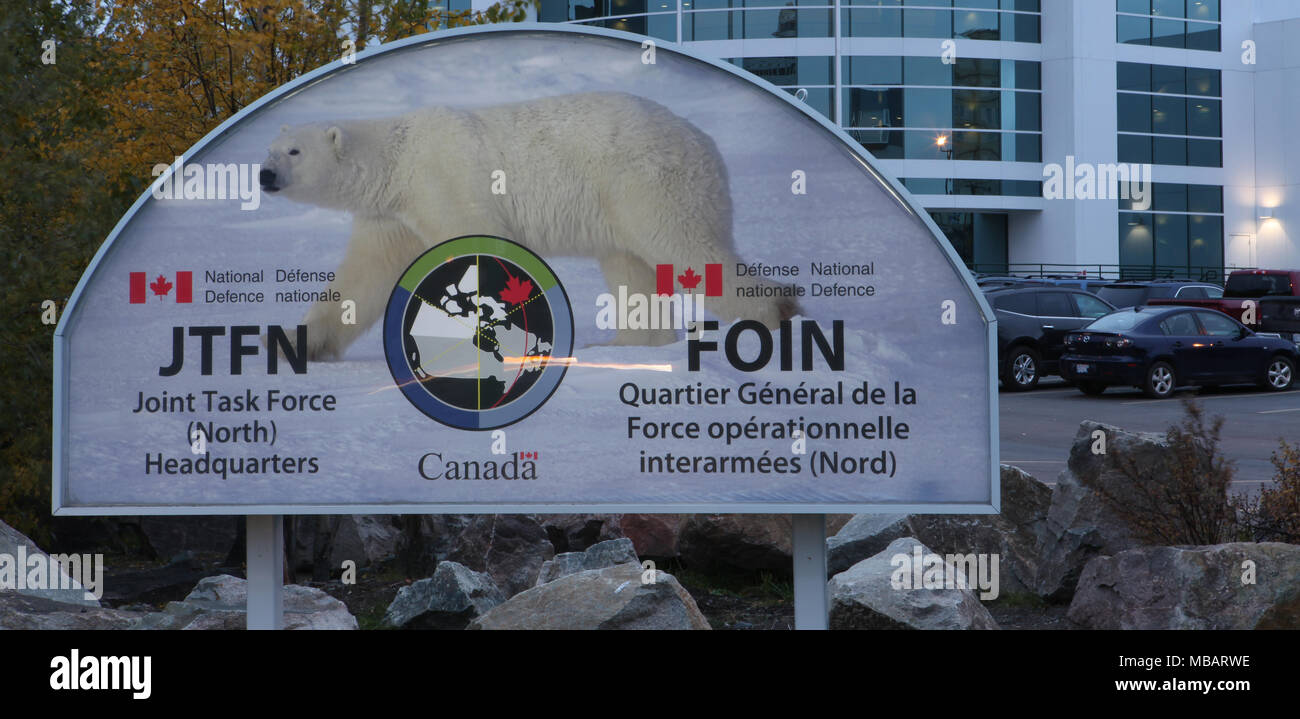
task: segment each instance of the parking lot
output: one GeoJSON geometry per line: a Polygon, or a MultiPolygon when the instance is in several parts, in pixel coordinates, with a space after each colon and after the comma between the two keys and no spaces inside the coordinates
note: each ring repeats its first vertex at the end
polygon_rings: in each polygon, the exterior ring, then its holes
{"type": "Polygon", "coordinates": [[[1001,461],[1021,468],[1052,486],[1058,474],[1066,468],[1070,446],[1081,421],[1094,420],[1134,431],[1163,432],[1183,419],[1181,397],[1191,396],[1201,400],[1210,416],[1221,415],[1226,419],[1221,434],[1221,450],[1238,468],[1233,490],[1253,493],[1275,473],[1269,459],[1282,437],[1293,443],[1300,441],[1300,388],[1284,392],[1265,392],[1251,386],[1227,387],[1208,392],[1194,389],[1179,389],[1172,399],[1150,400],[1135,388],[1114,387],[1097,397],[1088,396],[1057,378],[1044,378],[1037,389],[1026,392],[1000,392],[1001,461]]]}

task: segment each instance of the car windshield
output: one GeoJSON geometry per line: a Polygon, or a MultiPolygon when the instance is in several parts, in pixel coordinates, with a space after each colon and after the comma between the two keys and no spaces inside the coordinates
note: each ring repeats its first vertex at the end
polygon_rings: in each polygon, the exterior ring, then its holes
{"type": "Polygon", "coordinates": [[[1146,297],[1147,289],[1143,287],[1122,286],[1102,287],[1096,294],[1104,300],[1117,307],[1129,307],[1143,304],[1146,297]]]}
{"type": "Polygon", "coordinates": [[[1130,330],[1151,317],[1145,314],[1131,311],[1123,311],[1110,314],[1091,323],[1085,329],[1093,331],[1106,332],[1121,332],[1130,330]]]}

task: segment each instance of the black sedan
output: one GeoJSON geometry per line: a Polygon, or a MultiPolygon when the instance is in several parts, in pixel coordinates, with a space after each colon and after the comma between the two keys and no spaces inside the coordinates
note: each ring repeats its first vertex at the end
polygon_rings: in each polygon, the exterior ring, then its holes
{"type": "Polygon", "coordinates": [[[1088,394],[1101,394],[1109,386],[1136,386],[1153,399],[1169,397],[1177,387],[1191,385],[1206,387],[1238,383],[1255,383],[1267,390],[1284,391],[1292,386],[1300,359],[1300,350],[1289,340],[1257,334],[1232,318],[1217,311],[1175,306],[1141,306],[1112,313],[1065,337],[1066,348],[1060,362],[1062,375],[1088,394]]]}

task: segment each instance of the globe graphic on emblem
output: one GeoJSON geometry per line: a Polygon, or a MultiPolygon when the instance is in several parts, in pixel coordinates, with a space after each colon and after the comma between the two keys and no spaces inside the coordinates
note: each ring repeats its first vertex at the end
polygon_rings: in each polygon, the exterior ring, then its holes
{"type": "Polygon", "coordinates": [[[546,263],[521,245],[496,237],[467,237],[445,242],[425,252],[406,270],[389,299],[384,328],[385,354],[395,381],[409,401],[428,416],[452,427],[471,430],[493,429],[521,420],[540,407],[553,392],[565,373],[573,342],[572,313],[564,290],[546,263]]]}

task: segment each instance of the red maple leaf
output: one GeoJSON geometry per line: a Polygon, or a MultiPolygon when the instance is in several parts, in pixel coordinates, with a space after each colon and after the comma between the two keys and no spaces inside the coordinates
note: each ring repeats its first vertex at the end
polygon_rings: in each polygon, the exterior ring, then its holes
{"type": "Polygon", "coordinates": [[[159,275],[149,286],[157,296],[164,296],[168,294],[173,285],[162,275],[159,275]]]}
{"type": "Polygon", "coordinates": [[[527,300],[532,290],[532,284],[530,280],[523,280],[522,282],[517,278],[513,276],[508,276],[506,286],[501,293],[501,298],[508,303],[517,305],[521,304],[527,300]]]}
{"type": "Polygon", "coordinates": [[[697,287],[702,279],[701,276],[695,273],[692,268],[688,267],[685,273],[677,277],[680,284],[687,289],[693,289],[697,287]]]}

